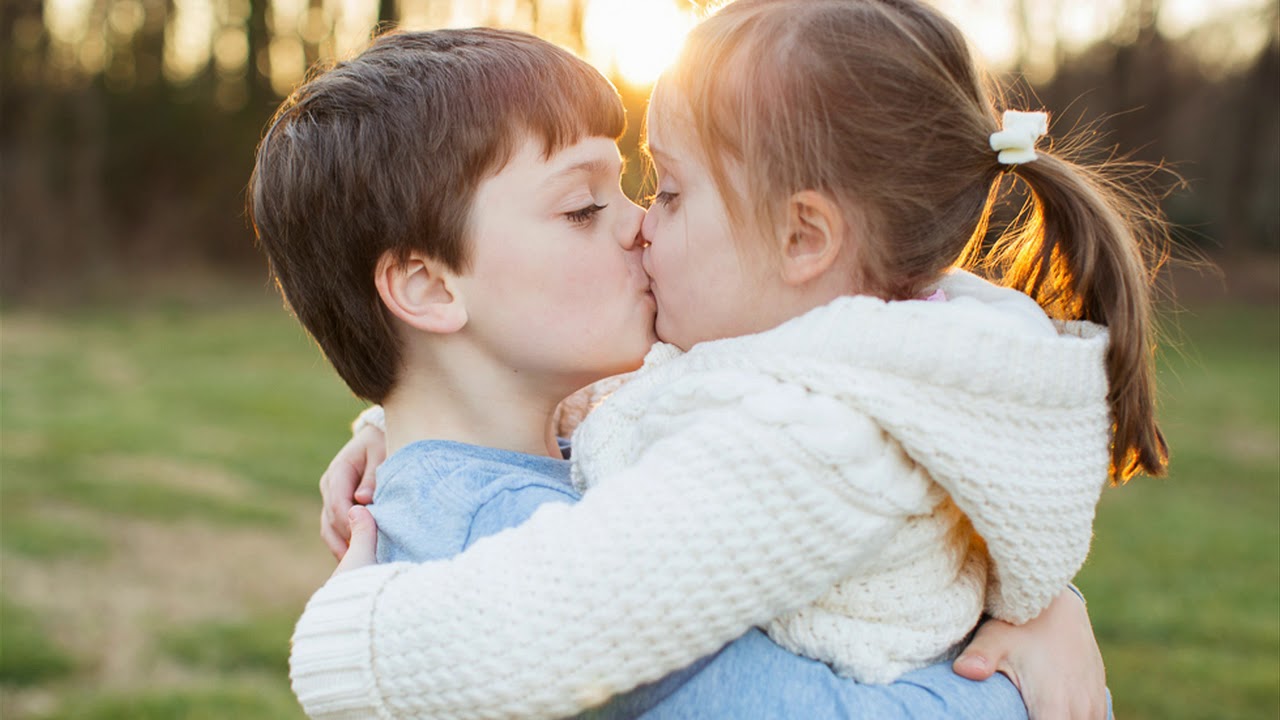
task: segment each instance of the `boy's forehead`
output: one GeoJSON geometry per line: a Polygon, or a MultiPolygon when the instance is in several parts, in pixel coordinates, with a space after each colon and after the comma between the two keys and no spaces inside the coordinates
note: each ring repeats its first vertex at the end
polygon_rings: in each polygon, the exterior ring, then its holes
{"type": "Polygon", "coordinates": [[[620,161],[621,156],[616,143],[613,139],[600,137],[587,137],[552,154],[545,160],[552,172],[559,174],[568,172],[609,170],[620,161]]]}
{"type": "Polygon", "coordinates": [[[536,137],[526,136],[518,147],[511,160],[499,174],[510,172],[539,175],[545,180],[553,181],[562,177],[570,177],[575,175],[616,174],[621,161],[621,156],[614,139],[601,137],[586,137],[547,156],[545,142],[536,137]]]}

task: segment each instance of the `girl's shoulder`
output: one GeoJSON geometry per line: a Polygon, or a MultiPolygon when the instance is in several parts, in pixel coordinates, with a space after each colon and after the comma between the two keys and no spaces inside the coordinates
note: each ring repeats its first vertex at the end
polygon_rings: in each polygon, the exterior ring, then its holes
{"type": "Polygon", "coordinates": [[[963,309],[980,316],[988,323],[1003,326],[1014,332],[1031,337],[1054,337],[1059,333],[1053,322],[1036,301],[1026,294],[1014,289],[997,285],[970,272],[960,269],[953,269],[946,274],[936,287],[944,292],[953,308],[963,309]]]}

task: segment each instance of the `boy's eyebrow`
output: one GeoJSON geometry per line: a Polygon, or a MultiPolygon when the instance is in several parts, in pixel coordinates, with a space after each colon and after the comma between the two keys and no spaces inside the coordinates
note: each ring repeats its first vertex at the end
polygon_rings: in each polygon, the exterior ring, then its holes
{"type": "Polygon", "coordinates": [[[574,164],[562,170],[555,172],[551,179],[555,180],[565,176],[581,172],[593,175],[598,174],[612,174],[612,162],[600,159],[591,159],[574,164]]]}

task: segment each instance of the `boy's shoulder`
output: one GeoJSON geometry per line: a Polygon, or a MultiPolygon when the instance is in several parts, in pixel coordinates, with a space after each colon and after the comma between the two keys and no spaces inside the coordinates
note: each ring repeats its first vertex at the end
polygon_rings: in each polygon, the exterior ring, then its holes
{"type": "Polygon", "coordinates": [[[562,460],[448,441],[433,440],[414,443],[394,453],[379,469],[374,501],[371,507],[380,529],[379,561],[398,559],[419,561],[449,557],[482,537],[522,523],[540,506],[549,502],[572,503],[579,497],[569,483],[569,463],[562,460]]]}
{"type": "Polygon", "coordinates": [[[378,491],[388,491],[403,486],[416,488],[415,492],[427,492],[440,498],[478,506],[500,493],[529,486],[539,486],[571,493],[568,464],[565,460],[445,440],[428,440],[412,443],[390,456],[378,470],[378,491]]]}

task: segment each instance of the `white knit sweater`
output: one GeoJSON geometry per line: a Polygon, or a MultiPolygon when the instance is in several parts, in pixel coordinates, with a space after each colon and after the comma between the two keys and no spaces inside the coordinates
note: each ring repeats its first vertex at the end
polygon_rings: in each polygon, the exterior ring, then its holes
{"type": "Polygon", "coordinates": [[[1102,328],[1076,322],[1055,330],[1028,298],[956,272],[942,282],[950,301],[887,303],[869,298],[843,298],[763,334],[701,344],[685,355],[671,346],[657,345],[635,378],[586,419],[575,437],[575,483],[591,489],[577,506],[544,506],[523,526],[480,541],[463,555],[443,563],[384,565],[336,576],[314,595],[296,629],[290,667],[296,695],[315,718],[552,717],[567,715],[681,667],[759,624],[780,644],[865,681],[885,681],[944,654],[974,626],[983,605],[996,616],[1019,623],[1037,615],[1080,568],[1088,549],[1094,506],[1107,476],[1109,433],[1102,328]]]}

